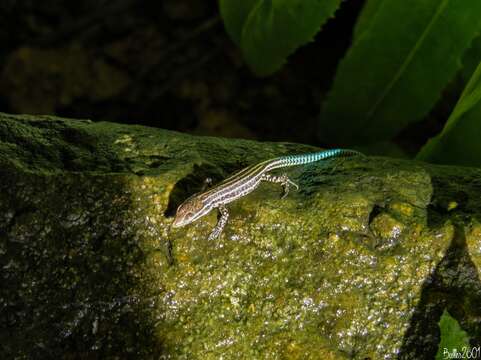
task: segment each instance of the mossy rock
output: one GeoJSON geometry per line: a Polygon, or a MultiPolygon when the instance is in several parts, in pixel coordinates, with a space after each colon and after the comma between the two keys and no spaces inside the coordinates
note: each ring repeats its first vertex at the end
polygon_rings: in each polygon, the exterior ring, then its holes
{"type": "Polygon", "coordinates": [[[481,342],[481,201],[481,169],[438,166],[378,157],[355,157],[290,168],[287,173],[301,188],[281,201],[279,186],[264,183],[257,191],[230,205],[231,216],[223,235],[216,241],[206,240],[217,219],[214,213],[183,229],[170,229],[176,206],[201,187],[206,176],[219,180],[244,166],[279,155],[310,151],[314,148],[297,144],[256,142],[193,136],[152,128],[40,116],[15,116],[0,113],[0,262],[1,270],[0,311],[0,358],[121,359],[281,359],[432,359],[437,350],[440,334],[437,323],[445,307],[460,323],[474,347],[481,342]]]}

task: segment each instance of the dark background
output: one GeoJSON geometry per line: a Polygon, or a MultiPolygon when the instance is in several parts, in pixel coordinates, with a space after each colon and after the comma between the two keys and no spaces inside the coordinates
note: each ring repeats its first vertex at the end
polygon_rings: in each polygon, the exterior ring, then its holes
{"type": "MultiPolygon", "coordinates": [[[[288,64],[273,76],[266,78],[256,78],[244,64],[240,51],[225,32],[215,0],[174,0],[152,1],[118,0],[75,1],[1,0],[0,5],[0,40],[2,45],[0,56],[0,111],[12,113],[51,114],[67,117],[147,125],[196,134],[278,141],[288,141],[328,146],[337,144],[321,144],[315,137],[320,107],[333,80],[338,63],[350,45],[352,29],[364,2],[360,0],[344,1],[340,9],[311,43],[299,49],[289,59],[288,64]]],[[[452,108],[456,97],[448,90],[427,119],[410,127],[394,140],[408,154],[414,154],[425,141],[439,131],[452,108]]]]}

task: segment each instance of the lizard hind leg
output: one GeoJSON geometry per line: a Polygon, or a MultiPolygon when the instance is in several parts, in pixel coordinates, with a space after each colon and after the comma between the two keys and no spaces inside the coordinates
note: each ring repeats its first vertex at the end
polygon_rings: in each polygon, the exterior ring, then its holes
{"type": "Polygon", "coordinates": [[[268,174],[263,174],[261,180],[275,183],[279,183],[281,184],[283,188],[283,192],[281,198],[282,199],[286,197],[288,195],[290,187],[292,186],[297,190],[300,188],[297,184],[290,180],[286,174],[279,175],[279,176],[268,174]]]}

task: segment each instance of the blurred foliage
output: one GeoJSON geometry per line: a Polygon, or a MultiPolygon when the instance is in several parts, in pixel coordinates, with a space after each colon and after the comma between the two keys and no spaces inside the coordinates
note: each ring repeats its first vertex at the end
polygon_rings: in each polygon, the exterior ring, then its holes
{"type": "MultiPolygon", "coordinates": [[[[303,1],[299,0],[172,0],[139,2],[132,0],[70,2],[23,0],[7,0],[0,3],[0,110],[11,113],[45,113],[78,118],[88,118],[141,124],[206,135],[308,143],[320,146],[356,146],[365,153],[399,157],[413,157],[428,139],[439,134],[481,59],[481,32],[480,3],[475,1],[427,0],[421,2],[412,0],[303,1]],[[259,79],[256,75],[273,75],[259,79]],[[319,108],[324,105],[319,121],[319,108]]],[[[429,161],[444,162],[459,161],[466,146],[451,150],[450,146],[461,146],[453,141],[443,141],[443,149],[451,155],[429,156],[429,161]]],[[[477,128],[473,106],[456,125],[456,129],[466,122],[466,116],[474,116],[468,132],[474,139],[477,128]]],[[[478,164],[472,160],[462,156],[466,164],[478,164]]],[[[476,150],[468,155],[475,158],[476,150]]]]}
{"type": "Polygon", "coordinates": [[[437,136],[429,141],[421,150],[417,157],[417,159],[436,163],[481,166],[481,157],[479,156],[481,149],[481,61],[476,70],[472,76],[447,122],[442,132],[437,136]]]}
{"type": "Polygon", "coordinates": [[[356,41],[368,26],[384,0],[367,0],[356,22],[355,27],[353,33],[353,37],[356,41]]]}
{"type": "Polygon", "coordinates": [[[396,0],[386,0],[376,7],[367,7],[369,11],[358,28],[358,37],[339,66],[335,81],[322,113],[321,138],[327,141],[347,144],[364,143],[389,139],[399,133],[407,124],[419,120],[432,109],[444,89],[456,73],[463,53],[468,47],[480,28],[481,2],[468,2],[431,0],[422,2],[415,0],[402,1],[396,0]]]}
{"type": "Polygon", "coordinates": [[[481,60],[481,36],[479,36],[473,40],[471,46],[466,52],[463,57],[462,66],[460,73],[460,77],[464,84],[467,84],[480,62],[481,60]]]}
{"type": "Polygon", "coordinates": [[[256,0],[235,1],[229,0],[219,0],[219,4],[220,12],[223,18],[225,25],[226,30],[233,41],[239,46],[241,46],[243,30],[248,18],[250,13],[254,11],[254,7],[260,1],[256,0]]]}
{"type": "Polygon", "coordinates": [[[287,56],[300,46],[312,40],[321,27],[334,13],[340,4],[341,0],[325,0],[321,2],[316,0],[250,0],[246,1],[230,0],[220,0],[220,9],[228,32],[232,39],[241,47],[245,60],[256,74],[263,76],[272,74],[284,64],[287,56]]]}
{"type": "Polygon", "coordinates": [[[467,334],[462,329],[459,325],[456,319],[452,318],[450,314],[445,310],[444,311],[439,322],[439,325],[441,333],[441,339],[436,356],[436,360],[440,360],[455,357],[448,357],[446,351],[452,354],[455,350],[461,354],[463,348],[469,349],[469,344],[467,334]]]}
{"type": "MultiPolygon", "coordinates": [[[[481,19],[481,2],[470,1],[430,0],[367,0],[357,20],[353,33],[352,43],[343,60],[339,64],[333,84],[321,111],[318,138],[324,144],[347,145],[361,145],[369,153],[379,153],[403,157],[404,151],[391,140],[411,124],[424,119],[433,112],[441,99],[455,90],[457,95],[468,81],[481,58],[481,19]]],[[[242,2],[228,0],[219,0],[220,8],[228,33],[241,49],[245,60],[257,75],[269,75],[280,68],[288,55],[311,38],[340,5],[338,1],[313,1],[253,0],[242,2]]],[[[481,135],[480,112],[476,78],[474,76],[464,92],[444,131],[425,148],[418,158],[430,161],[474,165],[481,165],[481,158],[476,139],[481,135]]]]}

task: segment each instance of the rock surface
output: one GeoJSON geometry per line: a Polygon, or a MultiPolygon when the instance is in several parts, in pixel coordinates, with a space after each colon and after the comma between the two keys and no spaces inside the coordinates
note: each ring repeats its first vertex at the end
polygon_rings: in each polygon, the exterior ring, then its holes
{"type": "Polygon", "coordinates": [[[170,229],[173,213],[182,200],[198,190],[207,175],[217,180],[245,166],[278,155],[313,151],[308,146],[191,136],[152,128],[40,116],[15,116],[0,113],[0,343],[0,358],[122,359],[127,358],[158,359],[396,359],[432,359],[439,343],[438,319],[446,307],[468,333],[473,345],[480,345],[481,333],[481,170],[440,166],[383,158],[351,158],[289,169],[288,175],[302,187],[280,201],[280,189],[272,184],[262,184],[260,189],[231,205],[231,218],[221,238],[214,242],[205,239],[217,220],[214,213],[183,229],[170,229]]]}

